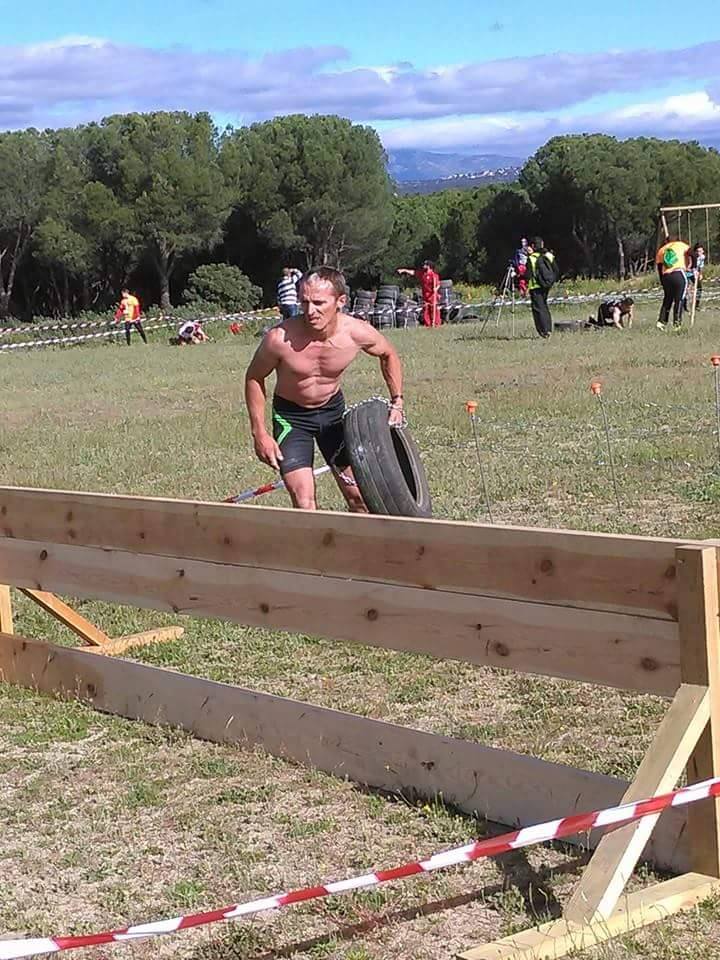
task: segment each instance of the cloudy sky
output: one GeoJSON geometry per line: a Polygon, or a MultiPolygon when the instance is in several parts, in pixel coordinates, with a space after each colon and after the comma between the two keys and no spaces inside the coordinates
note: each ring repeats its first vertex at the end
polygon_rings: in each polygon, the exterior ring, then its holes
{"type": "Polygon", "coordinates": [[[210,111],[220,122],[238,125],[284,113],[336,113],[377,127],[387,147],[496,152],[525,156],[555,133],[597,130],[623,136],[646,134],[720,143],[720,2],[687,6],[687,15],[671,4],[634,0],[605,0],[591,5],[582,2],[512,3],[489,0],[449,0],[446,10],[437,0],[363,0],[326,7],[301,0],[36,0],[26,7],[15,0],[0,0],[0,129],[70,125],[127,110],[178,109],[210,111]]]}

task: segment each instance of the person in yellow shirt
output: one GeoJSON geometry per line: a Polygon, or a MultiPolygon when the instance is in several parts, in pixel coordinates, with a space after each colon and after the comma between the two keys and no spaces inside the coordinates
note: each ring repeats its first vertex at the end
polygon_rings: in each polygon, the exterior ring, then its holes
{"type": "Polygon", "coordinates": [[[658,329],[665,330],[668,326],[671,308],[673,315],[673,328],[678,328],[682,325],[683,304],[687,290],[687,282],[686,271],[692,268],[692,258],[689,245],[676,238],[668,237],[666,241],[657,251],[655,260],[658,273],[664,293],[664,298],[656,325],[658,329]]]}
{"type": "Polygon", "coordinates": [[[130,345],[131,331],[134,327],[140,335],[143,341],[147,344],[147,338],[141,322],[141,312],[140,303],[137,297],[130,293],[125,287],[122,291],[120,303],[116,311],[115,318],[116,322],[124,321],[125,336],[127,345],[130,345]]]}

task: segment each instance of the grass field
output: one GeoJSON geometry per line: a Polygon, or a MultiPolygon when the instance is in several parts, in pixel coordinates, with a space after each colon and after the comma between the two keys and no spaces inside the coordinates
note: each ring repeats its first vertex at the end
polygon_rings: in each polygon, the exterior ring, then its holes
{"type": "MultiPolygon", "coordinates": [[[[87,931],[207,908],[424,856],[484,832],[486,826],[438,804],[388,798],[260,754],[199,742],[176,732],[153,729],[0,686],[0,808],[5,824],[0,856],[0,932],[43,935],[87,931]]],[[[720,350],[720,311],[703,310],[693,331],[656,332],[654,304],[642,307],[633,331],[557,334],[547,343],[534,337],[528,315],[519,311],[513,339],[508,318],[480,336],[473,325],[393,333],[405,365],[407,414],[423,454],[439,518],[487,519],[464,401],[478,399],[481,448],[496,522],[697,538],[720,537],[720,482],[711,354],[720,350]],[[598,402],[588,386],[599,377],[614,440],[621,506],[615,505],[598,402]]],[[[212,344],[182,351],[154,341],[2,356],[4,409],[2,439],[4,483],[215,500],[267,479],[269,472],[253,459],[242,403],[242,377],[256,339],[222,336],[212,344]]],[[[631,776],[667,705],[663,700],[413,656],[89,602],[77,607],[113,636],[179,621],[187,628],[181,641],[136,652],[146,662],[507,748],[608,773],[631,776]]],[[[263,957],[439,960],[460,949],[556,915],[578,874],[578,854],[561,849],[532,849],[465,869],[156,941],[88,953],[100,956],[210,958],[263,957]]],[[[600,957],[720,958],[720,903],[708,903],[690,914],[587,954],[600,957]]],[[[74,641],[24,598],[16,596],[16,632],[66,643],[74,641]]],[[[345,383],[350,402],[377,393],[383,387],[375,361],[360,358],[345,383]]],[[[339,496],[326,476],[320,483],[320,505],[339,509],[339,496]]],[[[584,308],[566,309],[557,318],[581,318],[584,308]]],[[[282,492],[264,498],[268,505],[286,505],[282,492]]]]}

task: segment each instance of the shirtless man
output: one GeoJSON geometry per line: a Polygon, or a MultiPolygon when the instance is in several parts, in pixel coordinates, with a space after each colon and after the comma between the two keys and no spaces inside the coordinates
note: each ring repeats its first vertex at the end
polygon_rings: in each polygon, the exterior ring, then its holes
{"type": "Polygon", "coordinates": [[[317,510],[313,469],[314,440],[330,467],[351,512],[368,512],[354,479],[344,444],[343,417],[345,402],[340,386],[342,374],[361,351],[378,358],[391,401],[389,420],[391,425],[401,425],[403,417],[402,370],[397,351],[386,338],[366,322],[341,312],[347,300],[344,277],[338,270],[322,266],[306,274],[298,283],[302,313],[267,331],[246,372],[245,397],[256,454],[261,461],[280,471],[295,508],[317,510]],[[266,379],[274,370],[277,374],[272,409],[273,435],[265,425],[266,379]]]}

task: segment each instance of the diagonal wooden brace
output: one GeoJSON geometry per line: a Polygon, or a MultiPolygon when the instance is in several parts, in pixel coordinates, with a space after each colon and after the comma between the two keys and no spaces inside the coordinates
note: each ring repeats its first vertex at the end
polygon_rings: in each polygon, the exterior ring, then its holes
{"type": "MultiPolygon", "coordinates": [[[[129,649],[176,639],[184,634],[184,628],[179,626],[170,626],[157,628],[117,638],[112,638],[77,611],[51,592],[27,588],[17,588],[26,596],[81,638],[85,644],[79,648],[86,652],[100,653],[109,656],[118,655],[129,649]]],[[[13,624],[12,606],[9,586],[0,585],[0,633],[14,634],[13,624]]]]}
{"type": "MultiPolygon", "coordinates": [[[[622,798],[624,804],[673,790],[710,718],[709,690],[705,686],[683,684],[679,689],[652,742],[639,768],[635,779],[622,798]]],[[[658,814],[618,828],[601,839],[564,913],[566,920],[579,924],[590,923],[610,918],[659,818],[658,814]]]]}
{"type": "Polygon", "coordinates": [[[94,646],[100,646],[110,641],[109,636],[54,594],[46,591],[20,588],[20,592],[36,603],[43,609],[66,626],[89,645],[94,646]]]}

